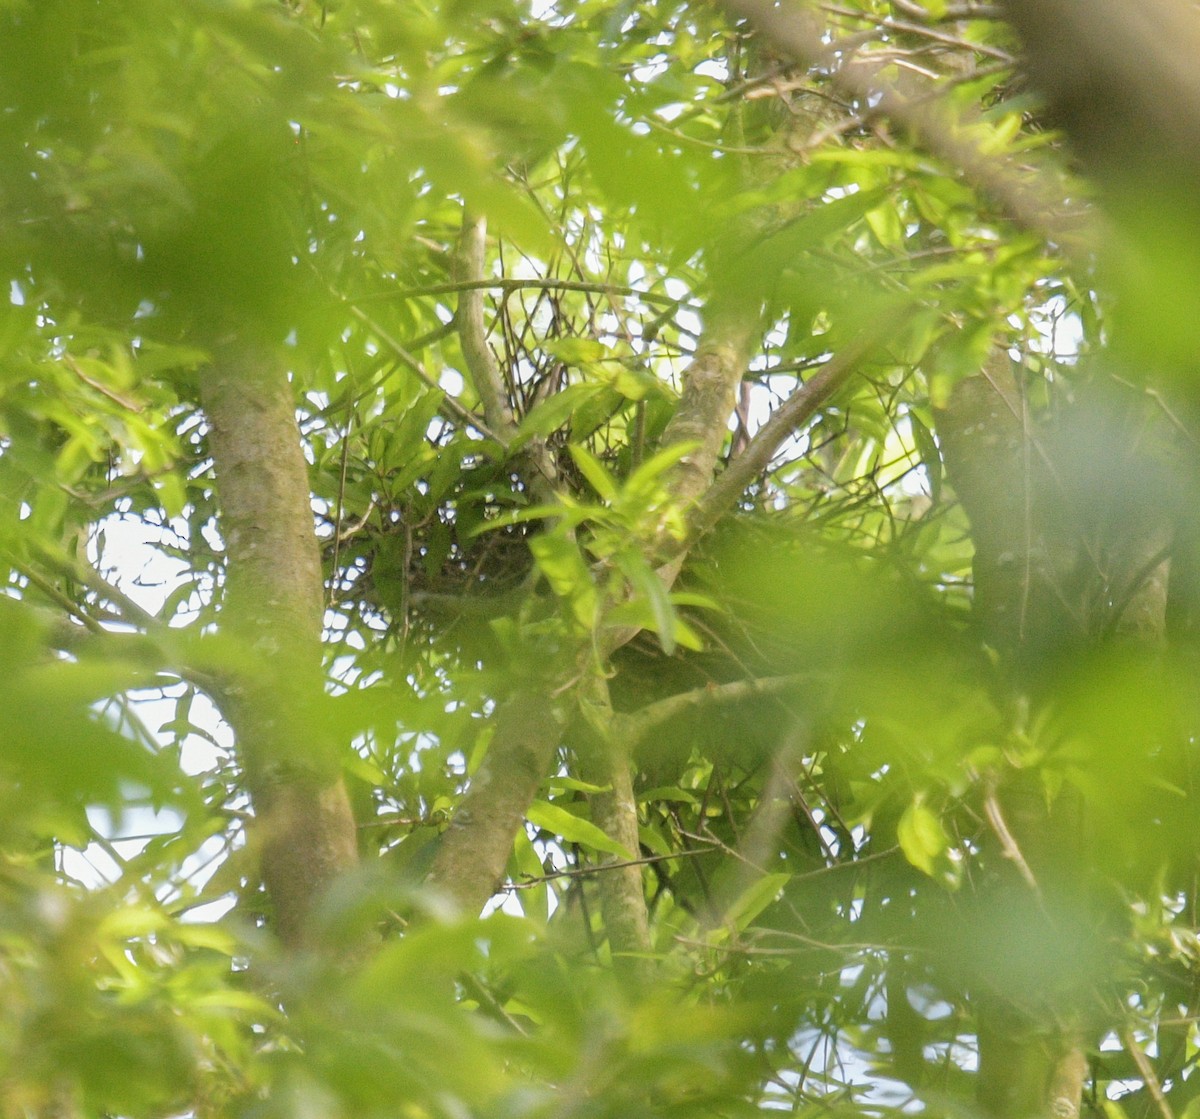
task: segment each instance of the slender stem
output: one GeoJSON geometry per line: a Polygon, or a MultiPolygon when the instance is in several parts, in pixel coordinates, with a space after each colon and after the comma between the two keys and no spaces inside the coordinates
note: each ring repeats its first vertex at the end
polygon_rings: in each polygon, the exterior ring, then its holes
{"type": "Polygon", "coordinates": [[[504,444],[510,443],[516,433],[516,426],[505,380],[487,341],[483,312],[484,305],[483,288],[476,285],[482,281],[485,264],[486,236],[486,219],[464,211],[462,231],[455,260],[455,270],[461,281],[471,285],[460,292],[456,320],[467,369],[489,426],[500,435],[504,444]]]}
{"type": "Polygon", "coordinates": [[[679,305],[680,300],[670,296],[633,287],[602,282],[561,279],[552,277],[527,279],[496,277],[492,278],[476,277],[438,284],[401,289],[359,299],[355,302],[390,300],[403,300],[428,296],[445,295],[476,291],[494,291],[509,293],[524,290],[544,290],[569,291],[634,298],[646,303],[670,307],[679,305]]]}

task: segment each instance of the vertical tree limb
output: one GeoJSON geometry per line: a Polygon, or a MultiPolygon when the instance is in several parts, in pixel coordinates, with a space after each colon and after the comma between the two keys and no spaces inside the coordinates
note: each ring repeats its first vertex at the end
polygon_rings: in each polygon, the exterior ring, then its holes
{"type": "MultiPolygon", "coordinates": [[[[495,729],[482,766],[472,777],[470,785],[436,851],[428,881],[466,911],[478,912],[492,896],[503,877],[513,840],[560,743],[563,723],[548,695],[523,690],[504,701],[495,716],[495,729]]],[[[506,446],[517,431],[504,380],[487,342],[483,314],[484,288],[469,287],[460,292],[456,321],[464,357],[488,424],[506,446]]],[[[483,279],[485,267],[486,219],[465,214],[456,263],[457,279],[472,284],[483,279]]],[[[527,482],[537,503],[552,504],[558,499],[553,486],[558,472],[543,443],[531,443],[523,456],[530,467],[527,482]]]]}
{"type": "MultiPolygon", "coordinates": [[[[623,733],[625,721],[613,715],[606,679],[594,674],[580,701],[588,705],[591,727],[581,727],[580,751],[584,778],[606,789],[588,796],[592,822],[626,850],[631,858],[637,860],[640,844],[637,804],[633,787],[630,742],[623,733]]],[[[602,914],[616,971],[632,984],[647,982],[653,975],[652,946],[641,866],[620,856],[606,855],[599,859],[603,872],[597,877],[602,914]]]]}
{"type": "Polygon", "coordinates": [[[287,946],[301,946],[315,899],[357,860],[356,831],[341,774],[336,745],[323,739],[305,716],[312,698],[323,693],[320,659],[323,581],[292,390],[276,356],[257,348],[229,343],[222,347],[201,380],[201,400],[209,421],[209,440],[220,498],[220,527],[225,543],[226,579],[221,628],[241,643],[235,684],[227,689],[221,705],[234,731],[254,804],[262,872],[275,912],[276,931],[287,946]]]}
{"type": "MultiPolygon", "coordinates": [[[[760,309],[728,296],[711,304],[705,333],[688,371],[681,399],[660,440],[663,447],[688,443],[691,448],[667,478],[671,499],[687,510],[712,486],[713,475],[729,432],[728,423],[736,408],[738,392],[754,341],[760,332],[760,309]]],[[[638,853],[639,829],[628,745],[614,734],[606,683],[596,680],[596,694],[584,699],[605,716],[611,732],[601,737],[592,760],[592,779],[609,790],[591,797],[593,821],[634,856],[638,853]]],[[[610,945],[621,970],[635,982],[647,977],[651,970],[649,921],[640,866],[634,865],[611,869],[601,876],[601,899],[610,945]]],[[[684,558],[682,553],[658,569],[658,576],[668,588],[675,580],[684,558]]],[[[629,636],[625,630],[608,634],[606,656],[629,636]]]]}
{"type": "Polygon", "coordinates": [[[674,414],[664,430],[660,441],[663,448],[681,444],[693,444],[694,448],[683,457],[669,477],[670,497],[686,509],[697,502],[712,484],[715,469],[728,434],[728,423],[736,408],[738,390],[761,326],[761,310],[727,295],[712,302],[707,310],[705,328],[693,359],[687,370],[682,394],[674,414]]]}
{"type": "Polygon", "coordinates": [[[698,538],[713,528],[724,514],[734,507],[749,485],[766,470],[780,446],[814,415],[849,380],[872,349],[886,334],[886,327],[895,323],[890,320],[880,328],[867,333],[833,356],[802,385],[798,386],[745,445],[724,471],[699,499],[689,520],[689,539],[698,538]]]}
{"type": "MultiPolygon", "coordinates": [[[[1053,423],[1032,417],[1005,360],[958,385],[937,421],[948,477],[969,518],[974,546],[975,597],[973,607],[980,635],[998,654],[1017,705],[1042,703],[1062,666],[1115,633],[1146,640],[1161,640],[1165,617],[1162,534],[1168,511],[1141,500],[1142,488],[1134,485],[1131,499],[1121,499],[1123,480],[1158,477],[1141,442],[1121,440],[1111,401],[1080,398],[1055,413],[1053,423]],[[1087,460],[1076,431],[1111,432],[1105,472],[1087,460]],[[1104,516],[1089,515],[1089,494],[1106,492],[1104,516]]],[[[1086,1065],[1080,1032],[1086,993],[1079,977],[1055,993],[1039,990],[982,992],[976,1001],[980,1055],[978,1097],[982,1108],[997,1119],[1022,1119],[1045,1115],[1078,1116],[1086,1065]]],[[[1018,900],[1033,896],[1044,927],[1033,935],[1071,940],[1070,923],[1091,924],[1084,872],[1083,801],[1069,784],[1050,803],[1038,771],[1009,772],[987,795],[985,807],[1009,866],[996,869],[993,888],[1018,900]]]]}

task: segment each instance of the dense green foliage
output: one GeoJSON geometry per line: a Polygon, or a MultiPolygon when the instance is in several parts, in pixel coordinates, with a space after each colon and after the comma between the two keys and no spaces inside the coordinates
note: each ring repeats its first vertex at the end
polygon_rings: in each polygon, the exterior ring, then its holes
{"type": "Polygon", "coordinates": [[[1183,305],[1200,253],[1174,189],[1149,218],[1114,203],[1111,224],[1016,61],[1016,35],[991,6],[861,0],[807,9],[794,41],[751,4],[354,0],[0,1],[0,260],[11,297],[0,308],[0,1114],[491,1117],[965,1112],[978,1094],[977,1041],[995,1007],[1011,1033],[1087,1053],[1085,1105],[1114,1119],[1196,1114],[1196,794],[1195,310],[1183,305]],[[260,876],[252,764],[219,714],[268,660],[223,626],[226,551],[201,392],[211,359],[233,337],[287,362],[326,583],[323,695],[278,691],[301,735],[293,748],[345,773],[362,861],[317,899],[304,948],[279,944],[260,876]],[[468,785],[488,757],[499,711],[526,704],[557,719],[556,747],[483,918],[424,883],[468,785]],[[710,426],[718,468],[693,480],[700,439],[671,441],[694,369],[738,363],[736,407],[710,426]],[[599,883],[635,863],[648,941],[629,950],[599,883]],[[597,825],[620,751],[629,752],[638,850],[597,825]],[[972,413],[966,384],[990,384],[1003,407],[972,413]],[[487,218],[482,267],[467,252],[473,215],[487,218]],[[492,358],[470,352],[472,300],[492,358]]]}

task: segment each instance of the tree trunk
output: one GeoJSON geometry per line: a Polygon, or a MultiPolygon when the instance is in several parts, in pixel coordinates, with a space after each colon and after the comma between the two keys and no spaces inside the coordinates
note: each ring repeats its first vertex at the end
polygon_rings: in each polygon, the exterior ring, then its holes
{"type": "Polygon", "coordinates": [[[209,440],[219,492],[220,526],[225,545],[226,576],[222,613],[222,630],[235,640],[233,682],[221,697],[223,710],[234,730],[257,816],[251,841],[260,847],[262,874],[274,912],[275,929],[286,946],[295,948],[305,944],[314,901],[357,860],[356,830],[342,778],[339,745],[322,733],[320,720],[306,718],[323,693],[320,650],[323,609],[323,581],[293,395],[284,369],[273,352],[227,343],[201,381],[201,399],[209,421],[209,440]]]}
{"type": "MultiPolygon", "coordinates": [[[[1047,421],[1033,419],[1006,357],[957,387],[938,425],[948,476],[970,520],[974,544],[975,618],[982,639],[999,655],[1001,672],[1016,707],[1042,708],[1062,674],[1070,675],[1080,655],[1112,639],[1160,642],[1165,631],[1170,502],[1146,501],[1146,493],[1165,493],[1172,438],[1145,417],[1145,396],[1111,397],[1082,385],[1073,400],[1047,421]]],[[[978,992],[979,1103],[995,1119],[1078,1115],[1086,1066],[1080,1040],[1082,991],[978,992]]],[[[1029,935],[1069,939],[1068,927],[1081,919],[1091,925],[1084,853],[1085,814],[1079,792],[1068,783],[1049,804],[1046,787],[1036,769],[1009,773],[988,796],[988,815],[1005,864],[993,877],[996,892],[1024,891],[1018,900],[1040,927],[1029,935]]]]}
{"type": "MultiPolygon", "coordinates": [[[[948,476],[970,521],[974,546],[974,617],[982,639],[1001,655],[1003,668],[1018,693],[1026,690],[1039,665],[1053,659],[1054,650],[1043,646],[1073,639],[1082,624],[1055,578],[1056,570],[1069,568],[1039,535],[1033,435],[1026,406],[1002,360],[985,373],[960,383],[937,423],[948,476]]],[[[973,992],[979,1050],[978,1101],[982,1110],[995,1119],[1074,1119],[1079,1113],[1085,1063],[1081,1048],[1048,1007],[1027,1004],[1026,993],[979,989],[973,992]]],[[[1048,820],[1021,809],[1028,806],[1027,790],[998,789],[991,806],[1001,852],[1016,863],[1001,869],[993,888],[1023,891],[1022,903],[1042,889],[1029,863],[1044,866],[1033,851],[1053,848],[1048,820]]],[[[1054,852],[1059,863],[1074,863],[1069,848],[1054,852]]]]}

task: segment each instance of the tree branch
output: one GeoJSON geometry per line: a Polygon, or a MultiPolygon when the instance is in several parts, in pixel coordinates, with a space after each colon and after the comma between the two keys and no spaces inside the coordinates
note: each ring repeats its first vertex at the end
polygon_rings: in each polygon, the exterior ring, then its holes
{"type": "Polygon", "coordinates": [[[456,317],[460,341],[470,377],[481,404],[488,424],[501,438],[506,446],[516,434],[516,425],[503,376],[487,341],[483,313],[483,288],[474,285],[483,280],[486,242],[486,219],[464,211],[463,224],[455,261],[456,278],[472,285],[460,292],[456,317]]]}
{"type": "Polygon", "coordinates": [[[724,6],[732,15],[746,19],[778,49],[806,66],[820,65],[829,68],[830,80],[848,95],[871,105],[871,111],[888,117],[930,151],[960,170],[1019,224],[1062,246],[1079,242],[1079,215],[1069,213],[1064,198],[1050,193],[1015,166],[983,153],[976,144],[961,135],[953,120],[936,104],[904,94],[894,81],[883,79],[880,66],[858,57],[851,65],[842,64],[830,54],[834,47],[824,41],[820,25],[795,7],[776,7],[773,0],[724,0],[724,6]]]}
{"type": "Polygon", "coordinates": [[[766,470],[779,447],[816,413],[846,382],[878,341],[881,334],[874,333],[849,345],[831,359],[780,406],[700,499],[690,516],[688,541],[692,542],[712,529],[724,514],[733,507],[749,485],[766,470]]]}
{"type": "Polygon", "coordinates": [[[43,564],[84,587],[112,606],[123,621],[148,633],[166,629],[163,623],[101,575],[91,564],[82,559],[35,544],[36,556],[43,564]]]}
{"type": "Polygon", "coordinates": [[[494,717],[495,729],[486,754],[450,824],[439,840],[428,881],[465,911],[478,913],[501,885],[515,835],[522,826],[527,811],[560,743],[564,721],[543,694],[521,691],[504,703],[494,717]]]}
{"type": "MultiPolygon", "coordinates": [[[[580,726],[579,751],[584,779],[604,787],[604,791],[588,795],[592,822],[624,849],[636,856],[640,848],[638,810],[632,783],[631,745],[621,733],[621,724],[613,714],[606,679],[595,672],[586,683],[581,702],[588,705],[592,718],[604,721],[602,734],[594,726],[580,726]]],[[[605,928],[616,972],[636,987],[653,979],[652,942],[641,866],[634,860],[624,860],[609,854],[599,856],[599,867],[612,871],[600,877],[598,885],[605,928]]]]}
{"type": "MultiPolygon", "coordinates": [[[[485,266],[486,220],[464,212],[463,225],[455,266],[465,286],[461,293],[455,318],[468,373],[482,404],[488,424],[501,438],[501,446],[508,447],[517,436],[517,424],[511,407],[503,374],[487,342],[483,311],[483,275],[485,266]]],[[[534,500],[541,504],[555,504],[559,499],[554,487],[558,479],[558,467],[541,438],[532,438],[525,446],[522,456],[532,468],[528,482],[534,500]]]]}
{"type": "Polygon", "coordinates": [[[714,301],[709,309],[704,333],[686,373],[683,391],[675,411],[659,442],[663,448],[686,443],[695,445],[667,478],[671,498],[685,509],[691,506],[712,483],[713,474],[726,438],[728,421],[735,409],[737,389],[749,362],[750,353],[761,324],[761,310],[735,301],[714,301]]]}
{"type": "MultiPolygon", "coordinates": [[[[1050,98],[1073,143],[1095,171],[1113,178],[1161,184],[1166,170],[1187,167],[1194,180],[1200,172],[1200,66],[1200,17],[1194,4],[1169,0],[1088,0],[1005,0],[1002,5],[1025,45],[1025,68],[1050,98]],[[1142,154],[1131,166],[1135,151],[1142,154]]],[[[1138,205],[1146,204],[1139,189],[1138,205]]]]}
{"type": "Polygon", "coordinates": [[[778,676],[713,684],[687,692],[674,695],[650,704],[631,714],[617,716],[620,737],[634,748],[653,731],[683,714],[721,703],[734,703],[753,698],[778,696],[812,680],[811,674],[788,674],[778,676]]]}

